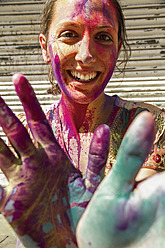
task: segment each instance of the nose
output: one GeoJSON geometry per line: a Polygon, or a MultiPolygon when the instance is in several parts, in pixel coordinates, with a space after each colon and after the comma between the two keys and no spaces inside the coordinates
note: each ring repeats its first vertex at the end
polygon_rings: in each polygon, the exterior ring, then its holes
{"type": "Polygon", "coordinates": [[[77,53],[75,57],[75,59],[76,61],[85,65],[86,64],[90,64],[95,62],[96,60],[96,59],[92,46],[92,42],[88,34],[84,34],[83,38],[82,39],[78,44],[78,48],[77,53]]]}

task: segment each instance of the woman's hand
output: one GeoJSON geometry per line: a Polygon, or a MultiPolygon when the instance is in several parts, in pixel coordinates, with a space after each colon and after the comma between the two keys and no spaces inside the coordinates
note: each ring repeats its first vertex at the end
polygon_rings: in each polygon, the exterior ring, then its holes
{"type": "Polygon", "coordinates": [[[165,227],[165,173],[158,174],[136,185],[135,182],[135,178],[141,166],[144,162],[153,144],[155,133],[154,120],[150,113],[144,111],[134,122],[126,133],[117,156],[117,161],[111,171],[99,186],[80,220],[77,230],[77,236],[79,248],[121,248],[125,247],[134,248],[160,248],[165,247],[165,237],[164,233],[165,227]]]}
{"type": "Polygon", "coordinates": [[[88,167],[85,178],[82,178],[81,172],[74,168],[64,152],[57,143],[50,126],[47,121],[36,98],[32,88],[24,76],[20,74],[16,74],[13,78],[16,91],[23,105],[27,120],[28,125],[34,138],[38,145],[37,149],[32,142],[26,129],[12,112],[0,97],[0,122],[3,129],[10,141],[17,155],[15,156],[0,138],[0,167],[9,180],[9,185],[5,188],[0,187],[0,208],[2,213],[19,236],[25,247],[33,248],[38,247],[45,248],[56,247],[60,248],[71,247],[77,247],[75,235],[75,231],[79,220],[94,192],[101,180],[109,149],[109,128],[104,125],[98,128],[95,133],[90,147],[88,167]]]}

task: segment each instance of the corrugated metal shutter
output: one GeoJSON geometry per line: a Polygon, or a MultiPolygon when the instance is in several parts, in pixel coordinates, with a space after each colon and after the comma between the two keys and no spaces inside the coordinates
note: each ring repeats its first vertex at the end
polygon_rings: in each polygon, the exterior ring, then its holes
{"type": "MultiPolygon", "coordinates": [[[[118,95],[129,100],[135,100],[146,101],[161,106],[165,106],[165,99],[164,95],[165,87],[165,0],[120,0],[124,11],[128,32],[129,42],[132,48],[132,56],[127,66],[125,76],[120,75],[116,72],[106,89],[107,94],[118,94],[118,95]]],[[[1,0],[0,5],[0,93],[6,101],[16,113],[22,111],[20,103],[15,93],[11,80],[11,75],[16,72],[20,72],[27,76],[33,86],[42,106],[46,106],[52,103],[57,98],[47,94],[47,90],[49,86],[47,74],[47,66],[43,61],[38,41],[38,37],[40,26],[40,14],[42,11],[44,0],[1,0]]]]}
{"type": "Polygon", "coordinates": [[[120,0],[121,5],[122,4],[126,22],[128,36],[132,51],[132,55],[130,60],[127,65],[125,76],[124,76],[122,80],[121,74],[118,78],[116,73],[114,75],[112,81],[107,87],[106,92],[113,94],[118,94],[119,96],[128,100],[143,101],[151,103],[161,107],[165,107],[165,37],[165,0],[120,0]]]}
{"type": "MultiPolygon", "coordinates": [[[[45,64],[42,57],[38,39],[38,35],[40,31],[40,24],[41,14],[43,7],[44,0],[30,0],[26,1],[20,0],[1,0],[0,5],[0,93],[3,98],[9,105],[14,112],[18,113],[22,111],[22,107],[17,96],[16,96],[13,85],[11,81],[11,77],[14,73],[19,72],[23,73],[28,79],[31,83],[42,106],[45,107],[51,104],[56,98],[52,97],[52,95],[47,94],[47,90],[50,86],[48,79],[48,71],[47,64],[45,64]]],[[[3,134],[0,135],[5,138],[3,134]]]]}

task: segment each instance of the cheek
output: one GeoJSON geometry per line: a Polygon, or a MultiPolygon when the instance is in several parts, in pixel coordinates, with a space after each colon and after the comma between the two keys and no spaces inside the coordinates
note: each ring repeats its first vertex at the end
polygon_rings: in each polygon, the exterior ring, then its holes
{"type": "Polygon", "coordinates": [[[110,71],[109,72],[114,70],[115,66],[116,66],[117,58],[117,53],[112,51],[111,52],[109,55],[110,56],[105,57],[106,71],[110,71]]]}
{"type": "Polygon", "coordinates": [[[61,73],[60,58],[58,54],[57,53],[53,53],[53,48],[51,44],[49,44],[49,49],[51,58],[51,62],[54,74],[54,75],[60,86],[63,84],[63,81],[61,73]]]}
{"type": "Polygon", "coordinates": [[[108,69],[108,71],[114,68],[115,65],[117,60],[118,53],[118,49],[115,44],[113,44],[109,46],[104,46],[96,45],[96,50],[100,61],[102,61],[102,64],[104,65],[106,72],[108,69]]]}
{"type": "MultiPolygon", "coordinates": [[[[62,60],[60,56],[59,57],[58,53],[53,53],[52,48],[51,44],[50,46],[49,44],[49,49],[51,57],[51,61],[54,74],[55,77],[58,83],[60,88],[64,93],[64,94],[68,96],[68,91],[66,87],[65,80],[61,71],[61,67],[62,65],[61,60],[62,60]]],[[[63,58],[65,61],[64,57],[63,58]]]]}
{"type": "Polygon", "coordinates": [[[51,44],[53,54],[57,54],[60,60],[60,63],[62,67],[66,62],[67,61],[75,54],[77,47],[76,45],[69,45],[59,41],[54,42],[52,45],[51,44]]]}
{"type": "Polygon", "coordinates": [[[111,78],[115,68],[117,60],[118,53],[116,48],[115,47],[112,49],[107,51],[102,58],[103,58],[103,62],[105,67],[105,76],[103,84],[103,88],[106,87],[106,86],[111,78]]]}

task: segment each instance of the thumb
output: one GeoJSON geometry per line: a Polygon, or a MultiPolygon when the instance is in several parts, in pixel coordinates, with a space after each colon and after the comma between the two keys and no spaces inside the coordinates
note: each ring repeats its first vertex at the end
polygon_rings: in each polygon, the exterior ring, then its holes
{"type": "Polygon", "coordinates": [[[126,133],[123,140],[118,153],[115,164],[111,171],[107,176],[101,186],[104,192],[107,191],[108,195],[112,194],[113,196],[128,193],[132,190],[133,186],[134,186],[135,178],[137,174],[151,150],[155,137],[156,132],[154,119],[151,113],[144,111],[136,117],[126,133]]]}
{"type": "Polygon", "coordinates": [[[95,191],[99,183],[100,183],[104,176],[104,171],[109,151],[109,150],[110,131],[108,126],[103,124],[104,125],[99,126],[95,131],[90,145],[88,159],[88,164],[85,177],[85,184],[87,189],[92,193],[95,191]]]}

